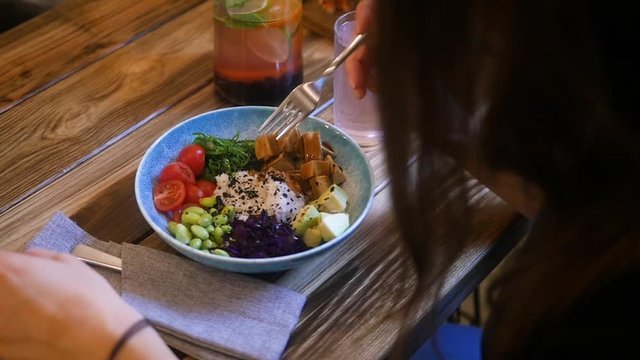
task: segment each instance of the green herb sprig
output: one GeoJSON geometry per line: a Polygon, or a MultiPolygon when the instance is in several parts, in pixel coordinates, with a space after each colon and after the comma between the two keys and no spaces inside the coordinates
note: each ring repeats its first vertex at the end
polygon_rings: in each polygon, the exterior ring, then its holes
{"type": "Polygon", "coordinates": [[[193,142],[204,147],[206,156],[205,157],[206,166],[204,172],[204,177],[215,182],[215,176],[225,173],[229,174],[238,171],[254,169],[258,168],[258,161],[255,156],[255,140],[239,140],[239,133],[230,139],[219,138],[214,136],[205,135],[204,133],[194,133],[195,138],[193,142]]]}

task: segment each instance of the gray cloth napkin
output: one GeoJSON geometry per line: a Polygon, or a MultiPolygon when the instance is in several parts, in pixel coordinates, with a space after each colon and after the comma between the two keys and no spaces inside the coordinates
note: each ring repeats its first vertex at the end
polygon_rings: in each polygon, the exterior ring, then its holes
{"type": "MultiPolygon", "coordinates": [[[[108,243],[96,239],[84,231],[62,213],[56,212],[51,219],[30,242],[26,244],[25,249],[38,248],[64,253],[69,253],[79,244],[84,244],[113,255],[120,257],[120,245],[115,243],[108,243]]],[[[95,267],[95,270],[99,272],[112,286],[118,293],[121,293],[121,277],[119,273],[112,270],[95,267]]]]}
{"type": "Polygon", "coordinates": [[[103,242],[92,237],[61,213],[56,213],[35,238],[28,244],[26,248],[42,248],[60,252],[69,252],[77,245],[81,243],[122,258],[122,274],[106,269],[96,269],[120,292],[124,300],[135,308],[151,321],[168,344],[190,356],[202,359],[221,359],[238,358],[261,359],[278,359],[284,350],[291,332],[297,323],[306,299],[302,294],[247,276],[221,271],[203,266],[189,259],[160,251],[130,244],[121,245],[103,242]]]}

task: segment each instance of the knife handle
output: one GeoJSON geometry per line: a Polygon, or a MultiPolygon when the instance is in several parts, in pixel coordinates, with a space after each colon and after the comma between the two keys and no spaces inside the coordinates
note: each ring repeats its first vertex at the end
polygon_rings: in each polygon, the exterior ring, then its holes
{"type": "Polygon", "coordinates": [[[71,253],[73,255],[80,260],[84,261],[86,263],[118,271],[122,271],[122,263],[121,259],[117,257],[88,246],[81,244],[76,246],[71,253]]]}

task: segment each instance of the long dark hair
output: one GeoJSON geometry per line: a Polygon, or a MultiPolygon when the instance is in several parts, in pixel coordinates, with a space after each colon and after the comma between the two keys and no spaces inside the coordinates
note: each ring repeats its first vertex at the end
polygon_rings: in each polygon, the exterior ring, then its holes
{"type": "Polygon", "coordinates": [[[497,295],[484,335],[485,354],[495,359],[524,353],[527,339],[541,322],[566,310],[576,299],[639,263],[640,234],[634,225],[635,209],[640,199],[640,140],[639,113],[634,97],[638,95],[637,67],[640,63],[634,49],[638,31],[634,28],[637,12],[620,3],[573,0],[505,1],[493,0],[463,1],[377,1],[374,51],[379,80],[380,103],[396,214],[407,246],[414,260],[420,278],[418,291],[437,291],[442,277],[467,240],[468,220],[465,164],[479,160],[494,170],[515,173],[544,193],[544,203],[510,271],[494,285],[497,295]],[[421,154],[416,174],[406,171],[405,167],[416,148],[421,154]]]}

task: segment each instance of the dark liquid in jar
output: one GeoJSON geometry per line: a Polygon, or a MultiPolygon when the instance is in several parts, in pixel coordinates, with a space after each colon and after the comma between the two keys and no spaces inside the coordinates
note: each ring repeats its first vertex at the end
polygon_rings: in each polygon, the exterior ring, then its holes
{"type": "Polygon", "coordinates": [[[278,78],[269,77],[265,79],[261,80],[243,82],[227,79],[221,74],[214,73],[214,80],[217,91],[225,98],[236,104],[243,105],[253,104],[258,105],[268,105],[275,106],[279,105],[294,88],[302,82],[302,71],[285,74],[278,78]]]}

